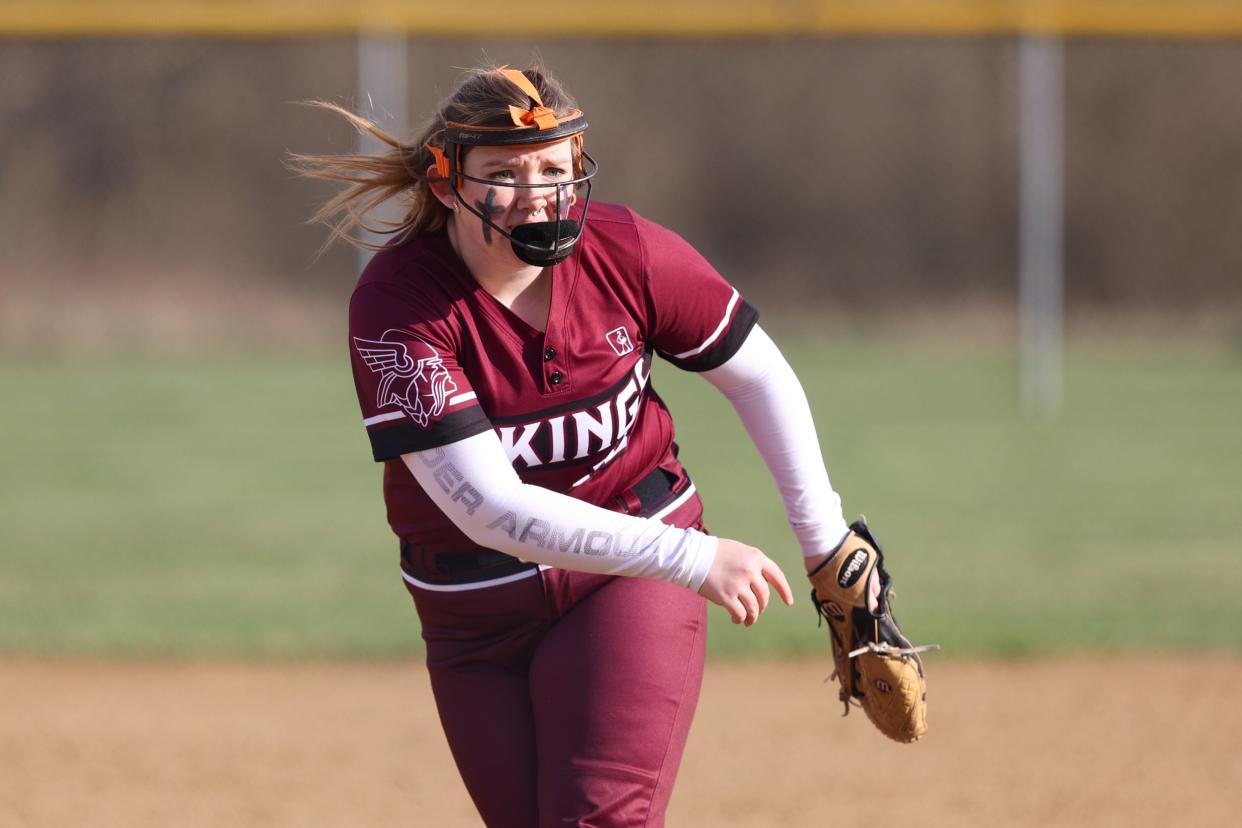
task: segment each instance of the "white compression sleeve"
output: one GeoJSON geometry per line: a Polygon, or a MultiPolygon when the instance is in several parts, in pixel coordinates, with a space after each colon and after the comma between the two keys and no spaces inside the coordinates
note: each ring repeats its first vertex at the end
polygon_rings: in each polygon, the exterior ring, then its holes
{"type": "Polygon", "coordinates": [[[732,404],[773,477],[783,498],[788,519],[806,557],[824,553],[837,546],[849,530],[843,516],[840,496],[833,490],[823,459],[808,402],[799,380],[775,344],[757,324],[738,351],[722,366],[702,373],[732,404]]]}
{"type": "Polygon", "coordinates": [[[406,467],[443,513],[475,543],[531,561],[567,569],[596,573],[657,578],[697,591],[702,584],[715,557],[717,538],[693,529],[678,529],[656,520],[617,513],[520,480],[494,431],[490,431],[434,449],[401,455],[406,467]]]}

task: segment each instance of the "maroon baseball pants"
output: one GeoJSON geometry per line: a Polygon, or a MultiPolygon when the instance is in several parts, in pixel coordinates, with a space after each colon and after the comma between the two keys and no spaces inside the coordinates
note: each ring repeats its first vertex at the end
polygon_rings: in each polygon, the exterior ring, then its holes
{"type": "MultiPolygon", "coordinates": [[[[661,827],[698,698],[705,654],[706,601],[684,588],[648,579],[602,576],[541,567],[482,588],[428,588],[406,577],[422,623],[431,683],[443,727],[462,778],[485,823],[492,828],[534,828],[538,826],[661,827]]],[[[662,520],[675,525],[696,525],[702,508],[696,496],[662,520]]]]}

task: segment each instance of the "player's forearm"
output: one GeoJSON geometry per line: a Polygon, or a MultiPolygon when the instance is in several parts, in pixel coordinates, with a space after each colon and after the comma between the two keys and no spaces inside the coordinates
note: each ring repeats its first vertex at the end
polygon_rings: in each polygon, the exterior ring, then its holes
{"type": "Polygon", "coordinates": [[[789,522],[802,547],[804,556],[818,555],[834,547],[849,530],[842,514],[840,497],[832,488],[817,438],[814,422],[805,393],[793,370],[770,338],[756,325],[737,353],[723,365],[702,374],[730,401],[773,477],[783,498],[789,522]]]}
{"type": "Polygon", "coordinates": [[[567,569],[606,574],[652,577],[698,591],[715,556],[716,538],[692,529],[678,529],[655,520],[616,513],[547,489],[521,482],[494,433],[485,433],[436,449],[402,455],[404,462],[424,490],[452,522],[475,543],[531,561],[567,569]]]}

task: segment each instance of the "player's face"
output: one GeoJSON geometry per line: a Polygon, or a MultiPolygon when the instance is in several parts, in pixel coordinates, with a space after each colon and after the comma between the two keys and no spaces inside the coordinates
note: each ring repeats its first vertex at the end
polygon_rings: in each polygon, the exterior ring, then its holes
{"type": "MultiPolygon", "coordinates": [[[[507,231],[524,223],[550,221],[566,217],[575,199],[572,186],[561,184],[574,178],[574,158],[572,140],[567,138],[555,143],[506,147],[473,147],[466,153],[463,165],[466,175],[492,183],[464,180],[459,183],[460,196],[479,212],[489,216],[495,224],[507,231]],[[560,216],[556,216],[558,188],[560,192],[560,216]],[[532,187],[507,186],[512,184],[539,185],[532,187]]],[[[517,262],[509,241],[467,210],[457,210],[454,220],[459,223],[457,236],[460,242],[480,245],[511,257],[517,262]]]]}

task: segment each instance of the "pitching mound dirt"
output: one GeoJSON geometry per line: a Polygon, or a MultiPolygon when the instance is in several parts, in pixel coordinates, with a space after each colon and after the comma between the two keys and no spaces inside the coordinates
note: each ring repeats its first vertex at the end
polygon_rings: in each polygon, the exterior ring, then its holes
{"type": "MultiPolygon", "coordinates": [[[[859,712],[842,720],[824,660],[709,664],[704,694],[669,815],[669,826],[809,826],[865,824],[944,826],[1130,826],[1231,824],[1242,809],[1242,660],[1222,657],[992,662],[965,662],[934,657],[929,666],[931,732],[920,744],[904,746],[884,741],[859,712]]],[[[349,663],[277,664],[45,662],[0,661],[0,826],[68,826],[472,826],[480,824],[454,770],[436,719],[425,673],[420,665],[349,663]]]]}

